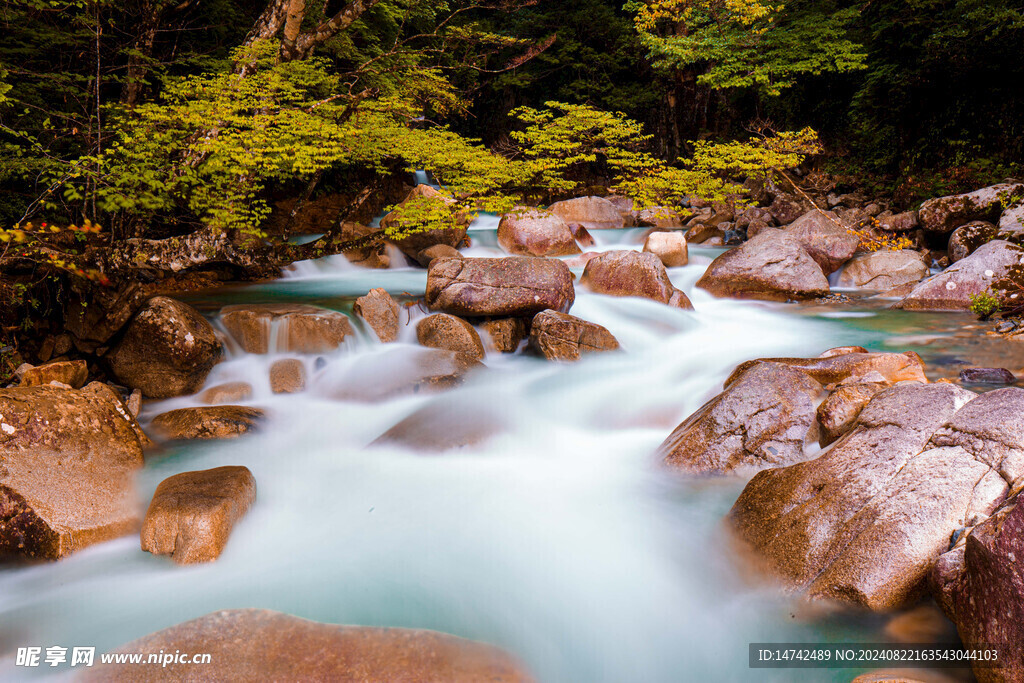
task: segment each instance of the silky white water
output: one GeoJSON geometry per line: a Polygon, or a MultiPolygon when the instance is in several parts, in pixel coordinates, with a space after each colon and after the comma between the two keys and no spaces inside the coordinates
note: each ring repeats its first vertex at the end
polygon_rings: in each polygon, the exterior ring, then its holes
{"type": "MultiPolygon", "coordinates": [[[[253,384],[252,404],[269,412],[263,428],[238,440],[180,446],[151,456],[139,479],[139,506],[143,509],[159,481],[177,472],[245,464],[258,480],[258,502],[236,527],[220,560],[206,566],[182,567],[140,551],[137,536],[95,546],[58,563],[0,570],[0,655],[24,645],[93,645],[104,652],[145,634],[222,608],[260,607],[331,623],[430,628],[498,645],[513,653],[542,681],[577,683],[619,682],[850,680],[850,671],[749,670],[746,644],[755,641],[826,641],[858,636],[866,626],[842,622],[810,623],[791,617],[795,606],[772,588],[742,582],[719,525],[744,483],[736,480],[685,481],[660,468],[653,451],[676,425],[715,393],[736,364],[753,357],[812,355],[859,339],[843,322],[802,315],[793,306],[717,300],[692,286],[716,251],[693,248],[690,267],[669,270],[673,282],[691,297],[697,311],[683,311],[644,300],[598,296],[579,289],[572,314],[606,326],[622,344],[621,352],[590,356],[575,364],[552,364],[523,355],[494,355],[458,389],[371,402],[332,399],[337,383],[359,376],[364,383],[400,370],[402,356],[418,352],[411,324],[397,345],[382,345],[365,330],[336,353],[305,357],[310,386],[301,394],[274,396],[267,380],[269,365],[282,354],[250,355],[233,350],[208,378],[207,387],[239,379],[253,384]],[[484,420],[495,434],[484,442],[436,455],[395,445],[367,446],[414,411],[431,408],[444,430],[484,420]]],[[[371,272],[334,259],[298,267],[287,279],[204,298],[196,303],[304,301],[348,310],[352,299],[379,285],[398,295],[422,296],[426,273],[406,267],[371,272]]],[[[161,411],[199,403],[194,396],[146,405],[142,423],[161,411]]],[[[603,248],[628,246],[637,249],[638,232],[601,234],[603,248]]],[[[470,252],[493,250],[493,242],[480,237],[470,252]]],[[[426,313],[414,306],[404,313],[413,321],[426,313]]]]}

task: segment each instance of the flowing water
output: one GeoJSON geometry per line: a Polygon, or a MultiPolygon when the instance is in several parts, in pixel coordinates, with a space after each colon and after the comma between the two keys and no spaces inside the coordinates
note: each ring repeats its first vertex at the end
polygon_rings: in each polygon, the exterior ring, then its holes
{"type": "MultiPolygon", "coordinates": [[[[365,402],[332,398],[340,382],[383,382],[417,351],[412,323],[397,344],[384,346],[364,329],[336,353],[305,358],[311,382],[303,394],[273,396],[267,369],[282,354],[248,355],[233,349],[206,384],[245,380],[256,390],[248,404],[266,408],[269,418],[259,432],[231,441],[176,446],[151,456],[139,482],[141,506],[162,479],[179,472],[239,463],[251,469],[258,483],[258,501],[237,527],[218,562],[186,568],[140,551],[137,536],[92,547],[58,563],[0,570],[0,655],[19,645],[94,645],[102,652],[164,627],[224,608],[262,607],[332,623],[429,628],[496,644],[516,654],[542,682],[621,682],[849,680],[856,671],[748,670],[748,642],[877,640],[881,618],[797,615],[798,606],[774,589],[745,580],[722,532],[721,521],[744,484],[737,480],[687,481],[661,470],[652,453],[672,428],[714,394],[737,363],[754,357],[816,355],[830,347],[853,344],[892,350],[917,349],[955,370],[975,349],[958,335],[964,318],[890,313],[877,304],[818,307],[718,300],[692,286],[718,250],[693,248],[690,266],[670,270],[672,281],[692,298],[696,312],[682,311],[644,300],[604,297],[578,290],[572,313],[605,326],[621,341],[623,351],[588,357],[576,364],[551,364],[522,355],[487,355],[487,367],[455,390],[365,402]],[[489,439],[439,455],[397,445],[368,446],[392,426],[418,410],[429,410],[436,427],[453,432],[484,423],[489,439]]],[[[422,269],[364,270],[338,257],[298,265],[281,280],[207,293],[191,302],[215,319],[220,305],[243,302],[307,302],[349,312],[354,298],[379,285],[409,304],[404,313],[413,322],[426,313],[412,302],[423,293],[426,277],[422,269]]],[[[496,254],[493,219],[476,224],[469,256],[496,254]]],[[[642,230],[596,233],[600,248],[639,248],[642,230]]],[[[142,424],[161,411],[199,403],[193,396],[146,405],[142,424]]]]}

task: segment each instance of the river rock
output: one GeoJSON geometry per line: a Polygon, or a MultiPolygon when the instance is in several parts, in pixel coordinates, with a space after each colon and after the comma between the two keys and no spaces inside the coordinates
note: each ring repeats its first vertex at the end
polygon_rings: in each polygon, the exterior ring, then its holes
{"type": "Polygon", "coordinates": [[[227,466],[207,470],[186,472],[169,477],[160,483],[147,510],[141,533],[141,549],[157,555],[169,555],[178,564],[191,564],[214,561],[219,557],[236,522],[245,514],[256,498],[256,481],[249,469],[241,466],[227,466]]]}
{"type": "Polygon", "coordinates": [[[877,227],[883,231],[896,233],[909,232],[919,227],[919,219],[917,211],[907,211],[895,215],[879,216],[877,227]]]}
{"type": "Polygon", "coordinates": [[[916,352],[895,353],[867,352],[860,347],[841,347],[829,351],[817,358],[808,359],[796,358],[771,358],[748,361],[739,365],[725,382],[726,388],[739,378],[748,368],[761,362],[779,363],[800,370],[823,385],[835,385],[860,381],[884,381],[892,383],[903,381],[927,382],[923,361],[916,352]]]}
{"type": "Polygon", "coordinates": [[[485,333],[485,341],[488,347],[498,352],[505,353],[513,353],[518,349],[519,345],[529,334],[529,319],[521,318],[501,318],[482,322],[480,326],[485,333]]]}
{"type": "Polygon", "coordinates": [[[220,359],[221,345],[211,324],[191,307],[181,302],[165,297],[154,297],[133,317],[120,341],[106,358],[115,377],[124,385],[141,390],[149,398],[165,398],[194,393],[201,387],[213,366],[220,359]]]}
{"type": "Polygon", "coordinates": [[[60,361],[26,369],[20,376],[20,386],[26,387],[47,385],[53,382],[58,382],[74,389],[79,389],[83,387],[88,378],[88,371],[86,361],[81,360],[73,361],[60,361]]]}
{"type": "Polygon", "coordinates": [[[976,251],[978,247],[996,238],[999,231],[997,227],[991,223],[984,221],[973,221],[955,229],[949,239],[947,251],[950,265],[962,260],[976,251]]]}
{"type": "Polygon", "coordinates": [[[922,227],[928,232],[948,233],[960,226],[976,220],[984,220],[992,222],[998,220],[1003,210],[1004,202],[1010,201],[1012,197],[1024,195],[1024,183],[1003,183],[980,189],[970,193],[948,196],[929,200],[923,203],[919,211],[919,219],[922,227]]]}
{"type": "Polygon", "coordinates": [[[432,631],[323,624],[268,610],[246,609],[216,612],[143,637],[115,651],[129,653],[202,653],[211,655],[209,664],[171,663],[161,666],[141,664],[102,664],[97,656],[96,664],[81,674],[84,681],[153,683],[170,680],[247,681],[335,681],[341,683],[484,683],[533,683],[533,679],[511,656],[492,646],[432,631]]]}
{"type": "MultiPolygon", "coordinates": [[[[465,216],[456,216],[456,226],[429,230],[419,230],[391,240],[405,255],[424,266],[430,263],[421,253],[434,245],[445,245],[456,249],[466,238],[465,216]]],[[[402,205],[423,197],[439,200],[450,206],[455,205],[455,200],[429,185],[422,184],[415,187],[403,201],[402,205]]],[[[381,228],[413,227],[404,226],[393,211],[381,220],[381,228]]]]}
{"type": "Polygon", "coordinates": [[[596,246],[596,241],[585,227],[577,223],[570,223],[568,225],[574,239],[578,246],[588,248],[596,246]]]}
{"type": "Polygon", "coordinates": [[[967,383],[994,384],[1012,384],[1017,380],[1012,372],[1005,368],[966,368],[960,371],[960,381],[967,383]]]}
{"type": "Polygon", "coordinates": [[[302,360],[293,358],[276,360],[270,367],[269,376],[271,391],[276,394],[288,394],[301,392],[305,389],[306,381],[306,368],[302,360]]]}
{"type": "Polygon", "coordinates": [[[551,212],[557,215],[567,223],[577,223],[589,230],[602,229],[619,229],[625,227],[625,220],[615,205],[606,199],[599,197],[590,196],[557,202],[550,207],[551,212]]]}
{"type": "Polygon", "coordinates": [[[827,295],[830,291],[829,284],[821,268],[804,248],[801,241],[781,230],[772,229],[762,232],[739,247],[721,254],[709,266],[696,285],[719,297],[781,301],[796,299],[811,299],[827,295]]]}
{"type": "Polygon", "coordinates": [[[777,224],[784,226],[789,224],[796,220],[801,216],[805,214],[806,210],[803,203],[788,196],[783,193],[779,193],[768,208],[768,212],[774,219],[777,224]]]}
{"type": "Polygon", "coordinates": [[[658,256],[652,253],[644,253],[627,250],[607,251],[588,261],[579,284],[597,293],[614,296],[642,297],[681,308],[692,310],[692,305],[684,293],[673,286],[665,268],[658,256]]]}
{"type": "Polygon", "coordinates": [[[263,411],[257,408],[230,405],[184,408],[170,411],[157,415],[150,425],[155,434],[166,440],[202,440],[232,438],[246,433],[255,428],[264,415],[263,411]]]}
{"type": "Polygon", "coordinates": [[[980,246],[974,253],[951,266],[939,274],[926,280],[913,289],[905,298],[893,306],[893,308],[911,310],[969,310],[971,297],[989,290],[995,282],[1008,274],[1013,267],[1021,264],[1024,259],[1024,249],[1003,240],[994,240],[980,246]]]}
{"type": "Polygon", "coordinates": [[[513,212],[503,216],[499,224],[497,235],[499,245],[509,254],[528,256],[565,256],[582,253],[568,224],[557,214],[543,210],[518,207],[513,212]]]}
{"type": "Polygon", "coordinates": [[[820,428],[819,444],[824,447],[834,442],[852,428],[861,411],[875,395],[889,386],[887,382],[858,382],[840,386],[825,399],[817,408],[817,417],[820,428]]]}
{"type": "Polygon", "coordinates": [[[998,226],[999,232],[1019,236],[1024,234],[1024,202],[1004,210],[999,219],[998,226]]]}
{"type": "Polygon", "coordinates": [[[807,458],[805,448],[819,438],[815,408],[823,390],[822,385],[798,370],[779,363],[756,362],[747,368],[719,394],[679,425],[659,447],[659,455],[669,467],[690,473],[709,474],[748,474],[769,467],[777,467],[801,461],[807,458]]]}
{"type": "Polygon", "coordinates": [[[217,385],[206,390],[200,395],[200,400],[207,405],[217,405],[232,404],[247,400],[252,397],[253,389],[249,383],[245,382],[229,382],[217,385]]]}
{"type": "Polygon", "coordinates": [[[272,349],[278,352],[311,353],[324,353],[337,349],[354,330],[346,315],[336,311],[303,304],[246,304],[228,306],[222,309],[220,317],[222,325],[245,352],[255,354],[266,354],[272,349]]]}
{"type": "Polygon", "coordinates": [[[549,308],[563,312],[568,311],[575,299],[572,273],[564,263],[556,259],[545,259],[529,257],[508,257],[500,258],[437,259],[430,264],[426,288],[426,301],[430,309],[467,317],[481,316],[531,316],[549,308]]]}
{"type": "Polygon", "coordinates": [[[467,374],[473,370],[484,366],[474,358],[453,351],[421,347],[403,347],[387,348],[378,353],[362,354],[358,363],[336,367],[328,367],[318,378],[317,383],[325,394],[334,399],[346,401],[375,402],[387,400],[400,395],[448,389],[462,384],[467,374]]]}
{"type": "Polygon", "coordinates": [[[647,236],[644,244],[643,251],[655,254],[665,267],[680,267],[688,264],[688,248],[685,236],[682,232],[675,232],[657,231],[647,236]]]}
{"type": "Polygon", "coordinates": [[[636,226],[676,230],[683,227],[683,222],[678,212],[674,209],[670,207],[660,206],[655,206],[637,212],[635,222],[636,226]]]}
{"type": "Polygon", "coordinates": [[[548,310],[537,314],[532,321],[529,342],[530,348],[548,360],[561,361],[578,361],[582,355],[597,352],[616,350],[620,347],[614,336],[603,326],[570,315],[548,310]]]}
{"type": "Polygon", "coordinates": [[[877,394],[860,413],[855,428],[821,457],[805,463],[759,473],[750,481],[733,508],[730,519],[737,532],[778,576],[793,588],[806,590],[810,595],[860,605],[877,611],[906,607],[922,595],[928,574],[956,531],[970,519],[989,514],[1006,494],[1008,482],[1021,475],[1024,450],[1024,389],[1003,389],[978,396],[952,384],[902,383],[877,394]]]}
{"type": "Polygon", "coordinates": [[[437,258],[464,258],[459,250],[445,244],[438,244],[429,247],[421,251],[416,259],[421,265],[428,266],[430,262],[437,258]]]}
{"type": "Polygon", "coordinates": [[[825,275],[835,272],[855,254],[861,239],[850,232],[835,213],[818,210],[813,210],[803,215],[787,227],[784,232],[800,241],[806,252],[818,263],[825,275]]]}
{"type": "Polygon", "coordinates": [[[381,342],[388,343],[396,341],[398,337],[400,328],[400,309],[397,303],[386,290],[379,288],[374,288],[366,295],[358,298],[353,307],[353,313],[364,321],[374,332],[381,342]]]}
{"type": "Polygon", "coordinates": [[[1024,681],[1024,574],[1020,563],[1024,553],[1024,502],[1018,493],[1003,504],[994,514],[972,528],[955,549],[942,556],[935,571],[946,574],[939,580],[943,595],[939,598],[949,617],[956,623],[959,636],[965,647],[985,649],[999,645],[1000,667],[974,666],[974,673],[979,683],[1006,683],[1024,681]]]}
{"type": "Polygon", "coordinates": [[[855,257],[844,265],[839,276],[838,286],[844,288],[854,288],[887,291],[899,286],[920,282],[930,272],[920,253],[912,250],[883,250],[855,257]]]}
{"type": "Polygon", "coordinates": [[[420,344],[426,347],[448,350],[464,354],[474,359],[481,360],[485,357],[485,349],[478,333],[471,324],[459,317],[443,313],[429,316],[421,320],[417,325],[417,337],[420,344]]]}
{"type": "Polygon", "coordinates": [[[88,546],[131,533],[139,524],[134,488],[134,472],[143,466],[143,446],[139,427],[111,387],[95,382],[79,391],[46,386],[24,387],[0,390],[0,555],[55,560],[88,546]]]}

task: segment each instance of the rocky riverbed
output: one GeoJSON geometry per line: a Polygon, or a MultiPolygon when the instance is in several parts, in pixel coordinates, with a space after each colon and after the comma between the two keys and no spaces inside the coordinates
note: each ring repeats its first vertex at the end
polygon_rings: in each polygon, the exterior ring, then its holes
{"type": "MultiPolygon", "coordinates": [[[[1024,187],[1012,182],[967,195],[934,200],[909,216],[849,197],[828,198],[829,212],[782,194],[742,212],[694,202],[689,216],[633,210],[612,198],[583,198],[420,236],[374,251],[302,263],[275,281],[84,309],[70,332],[83,362],[71,349],[20,371],[17,385],[0,392],[0,548],[11,561],[0,570],[0,663],[13,673],[16,647],[94,645],[102,651],[176,647],[179,640],[230,659],[223,630],[257,641],[276,628],[295,634],[294,658],[325,643],[351,654],[308,673],[353,680],[355,670],[412,680],[605,681],[754,680],[746,663],[748,642],[947,642],[958,634],[966,645],[1003,644],[1006,667],[974,670],[980,681],[1024,681],[1024,576],[1016,558],[1024,548],[1018,496],[1024,484],[1024,339],[1014,322],[980,322],[967,312],[974,296],[1018,275],[1024,256],[1008,199],[1024,187]]],[[[757,671],[756,680],[851,680],[862,670],[757,671]]]]}

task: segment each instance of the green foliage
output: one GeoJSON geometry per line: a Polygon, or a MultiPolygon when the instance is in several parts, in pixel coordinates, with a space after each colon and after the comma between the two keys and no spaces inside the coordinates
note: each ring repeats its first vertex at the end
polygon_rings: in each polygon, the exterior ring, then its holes
{"type": "Polygon", "coordinates": [[[970,296],[970,310],[981,319],[986,319],[996,312],[1000,310],[1001,306],[1000,299],[990,291],[986,291],[970,296]]]}

